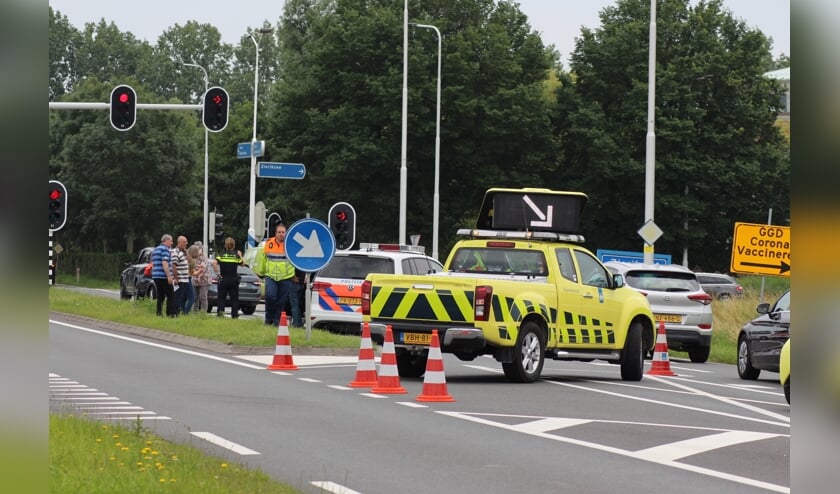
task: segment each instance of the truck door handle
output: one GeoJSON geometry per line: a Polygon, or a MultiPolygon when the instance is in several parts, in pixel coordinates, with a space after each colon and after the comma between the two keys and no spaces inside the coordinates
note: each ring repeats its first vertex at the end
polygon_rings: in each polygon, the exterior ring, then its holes
{"type": "Polygon", "coordinates": [[[583,296],[584,298],[591,299],[595,297],[590,293],[585,293],[583,296]]]}

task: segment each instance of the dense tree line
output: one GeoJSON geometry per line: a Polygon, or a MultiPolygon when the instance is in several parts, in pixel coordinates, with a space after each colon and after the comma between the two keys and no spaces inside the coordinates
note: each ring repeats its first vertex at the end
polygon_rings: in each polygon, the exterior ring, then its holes
{"type": "MultiPolygon", "coordinates": [[[[621,0],[601,13],[601,27],[580,32],[569,67],[560,66],[555,48],[545,46],[515,2],[494,0],[420,0],[408,2],[412,21],[436,25],[442,33],[442,104],[440,166],[440,255],[446,257],[458,227],[473,225],[484,190],[489,187],[541,187],[583,191],[591,197],[582,221],[589,248],[641,250],[637,231],[643,222],[649,7],[648,0],[621,0]]],[[[267,141],[265,161],[304,162],[308,171],[305,180],[257,179],[256,197],[290,223],[308,215],[325,220],[331,204],[346,200],[358,211],[357,241],[386,242],[398,240],[402,106],[402,3],[388,0],[287,0],[281,18],[250,29],[260,46],[258,137],[267,141]],[[271,34],[259,34],[259,27],[276,27],[271,34]]],[[[790,60],[772,60],[768,37],[732,17],[718,1],[661,0],[658,12],[656,143],[656,222],[665,233],[655,247],[680,262],[683,248],[690,248],[691,264],[726,270],[734,221],[764,222],[771,207],[775,218],[789,218],[789,151],[774,124],[782,88],[761,74],[790,60]]],[[[59,233],[65,247],[101,252],[134,251],[168,232],[200,239],[203,189],[203,129],[196,111],[139,111],[135,128],[119,133],[109,126],[107,112],[75,110],[50,112],[50,176],[65,182],[72,196],[68,225],[59,233]]],[[[232,97],[229,127],[210,137],[209,207],[225,214],[225,230],[243,244],[247,232],[250,161],[235,158],[236,142],[250,141],[253,123],[254,44],[246,32],[235,47],[224,43],[215,26],[190,22],[168,28],[154,46],[104,21],[75,29],[61,13],[50,9],[50,101],[106,101],[112,87],[126,82],[136,88],[141,102],[197,103],[204,90],[202,71],[182,63],[205,66],[211,84],[225,87],[232,97]]],[[[409,28],[408,194],[407,232],[419,234],[430,252],[433,218],[437,38],[431,30],[409,28]]]]}

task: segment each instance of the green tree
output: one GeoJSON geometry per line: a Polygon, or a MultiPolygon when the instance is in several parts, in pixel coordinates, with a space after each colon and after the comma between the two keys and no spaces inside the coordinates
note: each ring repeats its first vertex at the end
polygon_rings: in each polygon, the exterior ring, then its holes
{"type": "MultiPolygon", "coordinates": [[[[268,122],[269,154],[278,160],[301,162],[307,166],[306,182],[260,180],[258,195],[284,212],[283,218],[297,219],[308,213],[324,219],[332,202],[349,201],[357,210],[357,239],[363,241],[397,241],[398,228],[402,107],[402,2],[356,0],[288,0],[285,5],[280,32],[282,71],[272,90],[268,122]]],[[[555,63],[553,50],[546,49],[514,2],[485,0],[439,0],[409,3],[412,20],[437,26],[443,35],[440,207],[441,247],[451,244],[455,228],[461,223],[465,209],[477,210],[484,190],[490,186],[539,186],[556,171],[556,143],[549,124],[549,100],[541,94],[547,70],[555,63]]],[[[408,190],[407,233],[421,233],[423,245],[431,245],[434,172],[437,41],[432,31],[411,28],[409,38],[408,190]]]]}
{"type": "MultiPolygon", "coordinates": [[[[665,233],[656,244],[657,252],[671,254],[679,264],[684,247],[690,249],[690,264],[723,271],[728,266],[734,221],[765,222],[768,208],[773,207],[777,218],[789,218],[789,154],[778,129],[774,125],[782,88],[762,75],[771,62],[768,38],[758,30],[751,29],[724,9],[720,0],[701,1],[692,7],[688,0],[662,0],[658,3],[657,22],[655,221],[665,233]]],[[[591,247],[640,250],[641,240],[636,233],[644,220],[645,148],[647,126],[649,1],[645,0],[621,0],[601,12],[601,26],[593,30],[583,29],[570,60],[570,72],[562,75],[554,121],[559,131],[566,161],[557,179],[591,196],[583,224],[591,247]]]]}
{"type": "Polygon", "coordinates": [[[67,17],[49,7],[49,100],[53,101],[72,89],[76,77],[75,64],[76,49],[79,42],[80,34],[69,22],[67,17]]]}

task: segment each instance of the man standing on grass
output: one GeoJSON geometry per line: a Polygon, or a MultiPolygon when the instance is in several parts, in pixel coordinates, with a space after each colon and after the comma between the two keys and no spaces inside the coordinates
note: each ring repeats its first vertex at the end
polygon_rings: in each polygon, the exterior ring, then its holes
{"type": "Polygon", "coordinates": [[[166,312],[167,316],[174,317],[177,308],[173,300],[174,294],[173,289],[173,285],[176,281],[171,270],[171,260],[170,249],[173,243],[173,237],[169,234],[163,234],[160,245],[155,248],[151,254],[152,270],[152,278],[155,285],[157,294],[156,309],[156,315],[162,316],[162,308],[163,300],[166,299],[166,312]]]}

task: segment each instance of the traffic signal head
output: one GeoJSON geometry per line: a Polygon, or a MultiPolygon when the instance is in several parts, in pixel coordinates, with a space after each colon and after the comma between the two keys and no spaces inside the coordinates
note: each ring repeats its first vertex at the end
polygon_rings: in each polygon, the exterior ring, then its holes
{"type": "Polygon", "coordinates": [[[137,105],[136,93],[132,87],[125,85],[121,85],[112,90],[110,98],[110,121],[112,126],[117,130],[122,131],[126,131],[134,126],[136,118],[136,103],[137,105]]]}
{"type": "Polygon", "coordinates": [[[219,213],[215,213],[214,216],[215,233],[215,237],[220,238],[224,236],[223,226],[223,214],[219,213]]]}
{"type": "Polygon", "coordinates": [[[67,192],[65,186],[60,182],[51,180],[48,187],[49,203],[49,229],[53,231],[61,229],[66,222],[67,204],[67,192]]]}
{"type": "Polygon", "coordinates": [[[218,132],[224,129],[228,122],[229,97],[227,91],[220,87],[214,87],[207,90],[204,96],[203,107],[203,122],[206,129],[212,132],[218,132]]]}
{"type": "Polygon", "coordinates": [[[355,232],[356,220],[354,208],[349,204],[345,202],[339,202],[331,207],[328,220],[329,226],[335,238],[337,250],[349,250],[355,244],[355,232]]]}

